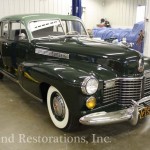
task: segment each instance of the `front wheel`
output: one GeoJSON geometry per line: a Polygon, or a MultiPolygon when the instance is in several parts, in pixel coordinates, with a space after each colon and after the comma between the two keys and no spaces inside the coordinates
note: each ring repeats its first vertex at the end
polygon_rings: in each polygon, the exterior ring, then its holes
{"type": "Polygon", "coordinates": [[[55,126],[60,129],[67,131],[73,130],[79,123],[78,119],[77,119],[71,115],[67,105],[65,101],[65,100],[62,95],[59,91],[59,90],[52,86],[48,89],[47,100],[47,105],[50,116],[51,119],[55,126]]]}

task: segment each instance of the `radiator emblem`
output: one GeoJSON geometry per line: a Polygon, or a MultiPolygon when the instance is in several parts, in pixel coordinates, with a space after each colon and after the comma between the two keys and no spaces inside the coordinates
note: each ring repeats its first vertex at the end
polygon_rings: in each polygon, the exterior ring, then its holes
{"type": "Polygon", "coordinates": [[[115,87],[115,80],[109,80],[111,81],[107,81],[105,84],[105,87],[106,89],[115,87]]]}

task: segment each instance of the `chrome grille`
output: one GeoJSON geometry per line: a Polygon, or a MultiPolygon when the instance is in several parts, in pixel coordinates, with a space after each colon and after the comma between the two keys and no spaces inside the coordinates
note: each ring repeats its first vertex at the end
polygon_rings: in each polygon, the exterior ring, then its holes
{"type": "Polygon", "coordinates": [[[150,94],[150,77],[149,76],[145,76],[144,87],[144,96],[149,96],[150,94]]]}
{"type": "Polygon", "coordinates": [[[121,78],[110,80],[104,82],[103,100],[103,103],[107,103],[116,102],[120,105],[125,106],[130,105],[132,99],[133,100],[137,101],[139,100],[143,97],[149,96],[150,94],[150,70],[146,70],[144,73],[144,77],[138,78],[121,78]],[[109,87],[109,89],[106,85],[108,81],[109,82],[111,81],[115,81],[115,85],[114,83],[113,87],[109,87]],[[143,91],[145,93],[142,95],[143,91]]]}
{"type": "Polygon", "coordinates": [[[120,92],[120,97],[118,103],[118,104],[123,105],[130,105],[132,100],[138,101],[139,100],[142,98],[142,90],[143,78],[138,78],[140,79],[130,79],[120,80],[119,86],[120,92]]]}
{"type": "Polygon", "coordinates": [[[117,85],[114,87],[106,89],[104,86],[103,102],[106,103],[111,102],[118,101],[119,94],[119,90],[117,85]]]}
{"type": "Polygon", "coordinates": [[[115,79],[115,86],[110,88],[106,88],[106,84],[110,81],[106,81],[104,84],[104,86],[103,103],[116,102],[120,105],[124,106],[125,104],[125,106],[130,105],[132,100],[138,101],[142,97],[141,92],[142,94],[143,77],[141,78],[129,78],[115,79]]]}

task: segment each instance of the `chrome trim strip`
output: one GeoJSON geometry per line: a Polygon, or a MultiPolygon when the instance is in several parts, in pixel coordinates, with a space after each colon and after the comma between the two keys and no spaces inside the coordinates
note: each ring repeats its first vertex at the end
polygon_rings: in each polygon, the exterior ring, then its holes
{"type": "Polygon", "coordinates": [[[125,81],[129,81],[133,80],[136,81],[137,80],[138,81],[143,79],[144,77],[143,75],[142,77],[130,78],[116,78],[104,81],[104,83],[109,82],[115,80],[116,81],[120,80],[125,81]]]}
{"type": "Polygon", "coordinates": [[[3,70],[0,70],[1,73],[5,75],[3,76],[5,76],[13,81],[13,82],[18,83],[20,82],[16,79],[15,80],[15,76],[13,76],[7,72],[3,70]]]}

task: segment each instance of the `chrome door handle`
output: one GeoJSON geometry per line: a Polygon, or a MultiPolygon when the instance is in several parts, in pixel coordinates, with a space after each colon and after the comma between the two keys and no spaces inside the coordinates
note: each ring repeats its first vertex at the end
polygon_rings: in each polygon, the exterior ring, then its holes
{"type": "Polygon", "coordinates": [[[8,43],[4,42],[3,45],[8,46],[8,43]]]}

